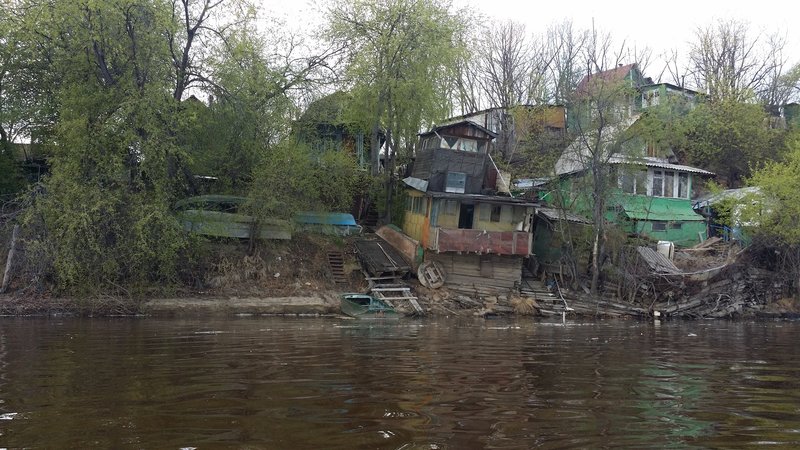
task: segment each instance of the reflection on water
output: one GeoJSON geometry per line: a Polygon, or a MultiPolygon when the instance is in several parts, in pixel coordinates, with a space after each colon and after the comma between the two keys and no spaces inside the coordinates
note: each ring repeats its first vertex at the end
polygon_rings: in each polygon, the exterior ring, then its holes
{"type": "Polygon", "coordinates": [[[400,321],[389,324],[315,319],[250,318],[230,320],[84,320],[0,319],[0,446],[8,447],[83,448],[217,448],[221,447],[410,449],[630,447],[639,448],[731,447],[775,443],[788,447],[800,443],[800,367],[797,361],[800,324],[780,322],[763,323],[693,322],[654,324],[620,321],[560,325],[527,321],[400,321]]]}

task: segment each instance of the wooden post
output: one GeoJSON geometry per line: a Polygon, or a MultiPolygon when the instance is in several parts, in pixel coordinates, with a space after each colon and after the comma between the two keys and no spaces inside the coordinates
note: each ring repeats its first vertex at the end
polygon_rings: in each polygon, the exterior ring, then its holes
{"type": "Polygon", "coordinates": [[[19,227],[18,223],[13,228],[9,252],[7,256],[7,260],[3,279],[2,284],[0,287],[0,294],[5,292],[7,288],[9,282],[12,269],[13,260],[16,248],[16,243],[18,235],[19,227]]]}

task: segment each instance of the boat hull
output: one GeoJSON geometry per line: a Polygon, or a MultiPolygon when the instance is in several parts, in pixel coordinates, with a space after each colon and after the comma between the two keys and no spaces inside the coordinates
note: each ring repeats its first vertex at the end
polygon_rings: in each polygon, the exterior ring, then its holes
{"type": "Polygon", "coordinates": [[[362,319],[397,319],[400,315],[389,305],[381,300],[365,294],[344,294],[341,298],[341,307],[342,313],[355,318],[362,319]]]}

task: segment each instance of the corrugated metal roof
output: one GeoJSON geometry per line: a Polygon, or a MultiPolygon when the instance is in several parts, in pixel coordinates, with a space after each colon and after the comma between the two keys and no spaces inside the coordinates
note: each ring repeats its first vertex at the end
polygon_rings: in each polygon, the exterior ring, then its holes
{"type": "Polygon", "coordinates": [[[684,273],[675,266],[673,262],[663,255],[650,248],[641,246],[636,248],[639,254],[645,261],[648,265],[655,273],[676,274],[684,273]]]}
{"type": "Polygon", "coordinates": [[[565,220],[569,222],[585,224],[592,224],[593,222],[581,216],[562,210],[554,208],[536,208],[536,212],[541,215],[547,219],[552,221],[565,220]]]}
{"type": "Polygon", "coordinates": [[[718,203],[724,200],[733,200],[737,202],[741,202],[746,199],[753,201],[762,197],[762,193],[760,187],[744,187],[746,188],[730,189],[714,194],[703,197],[695,201],[694,208],[701,208],[718,203]]]}
{"type": "Polygon", "coordinates": [[[617,154],[614,154],[609,160],[609,164],[640,164],[649,167],[663,168],[664,169],[709,175],[714,175],[713,172],[708,171],[690,166],[669,163],[659,158],[650,157],[632,158],[617,154]]]}
{"type": "Polygon", "coordinates": [[[422,192],[427,192],[428,185],[428,181],[419,178],[411,177],[407,177],[402,180],[406,185],[422,192]]]}
{"type": "Polygon", "coordinates": [[[626,196],[624,201],[620,201],[620,205],[623,209],[624,215],[630,219],[635,220],[666,221],[705,221],[704,217],[694,212],[690,202],[685,199],[679,199],[661,198],[642,196],[626,196]]]}

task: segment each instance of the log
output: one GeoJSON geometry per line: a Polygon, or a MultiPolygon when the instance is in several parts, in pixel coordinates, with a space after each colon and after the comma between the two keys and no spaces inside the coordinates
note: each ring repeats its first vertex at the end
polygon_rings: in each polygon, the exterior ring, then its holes
{"type": "Polygon", "coordinates": [[[16,249],[16,244],[18,236],[19,229],[19,225],[15,223],[12,233],[9,252],[8,252],[6,265],[2,283],[2,286],[0,286],[0,294],[5,293],[6,290],[10,281],[13,265],[13,261],[16,249]]]}

